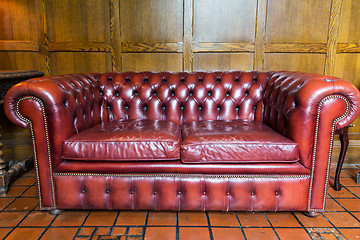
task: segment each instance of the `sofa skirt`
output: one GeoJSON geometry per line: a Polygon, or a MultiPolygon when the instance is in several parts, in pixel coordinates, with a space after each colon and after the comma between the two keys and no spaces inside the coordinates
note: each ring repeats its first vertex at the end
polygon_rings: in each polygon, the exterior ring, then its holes
{"type": "Polygon", "coordinates": [[[230,174],[222,175],[198,174],[115,174],[78,173],[53,173],[55,206],[56,209],[96,209],[119,210],[165,210],[176,211],[185,210],[208,211],[304,211],[308,209],[310,183],[310,174],[276,175],[247,174],[237,175],[230,174]]]}

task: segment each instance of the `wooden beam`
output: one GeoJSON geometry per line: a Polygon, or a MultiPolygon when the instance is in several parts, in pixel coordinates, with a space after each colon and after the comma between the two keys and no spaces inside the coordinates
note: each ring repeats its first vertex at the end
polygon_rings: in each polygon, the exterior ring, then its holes
{"type": "Polygon", "coordinates": [[[264,69],[265,44],[266,25],[267,11],[267,7],[268,1],[266,0],[258,0],[257,3],[256,23],[255,44],[255,48],[253,69],[257,71],[263,71],[264,69]]]}
{"type": "Polygon", "coordinates": [[[122,52],[130,53],[139,52],[163,53],[172,53],[170,52],[178,53],[182,52],[183,47],[181,46],[184,45],[180,42],[181,43],[159,43],[139,42],[131,42],[133,43],[126,42],[122,42],[121,45],[122,52]]]}
{"type": "Polygon", "coordinates": [[[265,44],[265,52],[274,53],[326,53],[327,45],[326,43],[272,43],[270,44],[265,44]]]}
{"type": "Polygon", "coordinates": [[[184,71],[193,71],[193,26],[194,4],[194,0],[184,0],[183,3],[183,50],[182,48],[183,56],[183,66],[182,66],[184,71]]]}
{"type": "Polygon", "coordinates": [[[194,43],[193,46],[193,52],[254,52],[254,46],[256,46],[252,43],[218,43],[206,42],[204,43],[194,43]]]}
{"type": "Polygon", "coordinates": [[[330,14],[330,18],[328,32],[327,49],[325,61],[325,70],[324,74],[327,75],[332,75],[334,74],[335,66],[336,55],[337,41],[339,26],[342,1],[343,0],[332,0],[330,14]]]}
{"type": "Polygon", "coordinates": [[[112,70],[115,71],[121,71],[122,67],[121,48],[121,44],[120,23],[120,1],[118,0],[110,0],[110,36],[111,46],[110,50],[112,62],[112,70]]]}
{"type": "Polygon", "coordinates": [[[37,41],[6,41],[0,40],[0,51],[16,51],[31,52],[35,52],[39,51],[39,46],[37,41]]]}
{"type": "Polygon", "coordinates": [[[37,3],[37,9],[39,17],[38,21],[39,21],[38,39],[39,57],[40,67],[45,76],[49,76],[51,74],[50,65],[50,58],[48,48],[47,24],[46,21],[45,0],[37,0],[36,5],[37,3]]]}
{"type": "Polygon", "coordinates": [[[51,52],[105,52],[110,53],[111,51],[111,45],[103,42],[77,42],[73,41],[75,42],[49,42],[48,45],[48,50],[51,52]]]}
{"type": "Polygon", "coordinates": [[[338,43],[337,48],[337,53],[360,53],[360,43],[338,43]]]}

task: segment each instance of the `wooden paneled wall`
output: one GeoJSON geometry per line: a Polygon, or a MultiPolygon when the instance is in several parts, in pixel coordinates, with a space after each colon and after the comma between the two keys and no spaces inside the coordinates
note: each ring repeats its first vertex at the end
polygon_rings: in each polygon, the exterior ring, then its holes
{"type": "MultiPolygon", "coordinates": [[[[360,88],[360,0],[354,0],[252,0],[89,0],[1,0],[0,5],[0,69],[38,69],[44,71],[46,75],[53,75],[77,72],[93,72],[142,70],[161,71],[229,70],[233,69],[248,70],[292,70],[333,75],[352,81],[356,86],[360,88]]],[[[350,130],[354,133],[360,133],[360,120],[356,120],[356,127],[350,130]]]]}

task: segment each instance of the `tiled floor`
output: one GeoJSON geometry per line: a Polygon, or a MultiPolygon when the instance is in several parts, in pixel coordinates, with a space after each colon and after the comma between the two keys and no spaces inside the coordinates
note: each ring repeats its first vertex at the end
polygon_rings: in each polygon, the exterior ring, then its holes
{"type": "MultiPolygon", "coordinates": [[[[337,192],[330,188],[328,192],[327,211],[316,218],[309,218],[298,212],[259,212],[255,213],[247,212],[176,212],[132,211],[65,211],[56,216],[38,210],[37,192],[33,170],[27,173],[13,183],[8,194],[0,199],[0,238],[9,239],[125,239],[224,239],[228,240],[245,239],[353,239],[360,240],[360,184],[355,183],[355,174],[360,171],[360,165],[346,165],[341,176],[342,190],[337,192]]],[[[330,176],[334,176],[334,170],[330,176]]]]}

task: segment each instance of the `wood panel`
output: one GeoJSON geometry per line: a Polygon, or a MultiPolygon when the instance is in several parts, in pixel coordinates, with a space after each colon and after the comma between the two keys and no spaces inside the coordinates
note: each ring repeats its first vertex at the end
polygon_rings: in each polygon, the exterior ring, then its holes
{"type": "Polygon", "coordinates": [[[316,1],[312,0],[303,0],[299,1],[289,0],[268,0],[266,33],[266,42],[277,43],[325,43],[327,40],[327,36],[331,1],[327,0],[316,1]]]}
{"type": "Polygon", "coordinates": [[[194,42],[254,42],[256,19],[256,1],[240,0],[228,0],[224,1],[214,0],[196,0],[194,3],[194,19],[193,36],[194,42]]]}
{"type": "Polygon", "coordinates": [[[321,74],[324,72],[325,54],[309,54],[287,53],[267,53],[265,56],[265,64],[264,68],[265,71],[274,70],[299,71],[313,73],[317,73],[321,74]]]}
{"type": "Polygon", "coordinates": [[[182,70],[182,54],[174,53],[123,53],[123,60],[122,64],[123,68],[123,71],[174,71],[174,72],[182,70]]]}
{"type": "Polygon", "coordinates": [[[202,70],[206,71],[219,70],[237,70],[242,69],[240,70],[247,71],[252,70],[254,54],[252,53],[195,53],[194,56],[194,70],[202,70]]]}
{"type": "Polygon", "coordinates": [[[342,8],[340,20],[339,35],[338,42],[343,43],[360,43],[360,30],[359,32],[360,26],[360,1],[358,0],[343,0],[342,3],[342,8]]]}
{"type": "Polygon", "coordinates": [[[0,40],[13,40],[30,41],[34,41],[38,38],[36,33],[38,25],[37,24],[36,6],[33,0],[3,0],[0,4],[0,40]]]}
{"type": "Polygon", "coordinates": [[[120,0],[120,10],[121,32],[122,41],[127,42],[182,42],[183,32],[183,2],[180,0],[149,0],[145,1],[141,0],[120,0]]]}
{"type": "Polygon", "coordinates": [[[95,52],[51,52],[50,55],[50,59],[51,75],[57,75],[75,73],[80,73],[103,72],[107,72],[112,70],[111,65],[111,56],[109,53],[95,52]]]}
{"type": "Polygon", "coordinates": [[[106,42],[110,41],[110,11],[109,1],[87,0],[70,0],[54,1],[48,0],[45,2],[46,10],[46,17],[49,42],[81,41],[106,42]]]}
{"type": "Polygon", "coordinates": [[[38,54],[35,52],[20,52],[22,51],[12,52],[9,51],[5,52],[1,52],[0,50],[0,70],[30,70],[39,69],[39,64],[38,54]]]}

